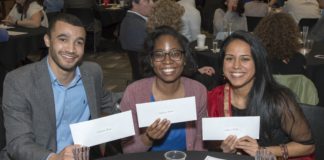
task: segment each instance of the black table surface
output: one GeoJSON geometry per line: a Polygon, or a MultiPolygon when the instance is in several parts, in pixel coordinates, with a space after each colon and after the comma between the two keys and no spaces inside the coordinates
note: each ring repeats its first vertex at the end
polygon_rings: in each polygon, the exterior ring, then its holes
{"type": "Polygon", "coordinates": [[[42,47],[45,47],[43,40],[43,36],[44,36],[46,32],[46,28],[42,27],[37,28],[33,28],[15,27],[7,30],[9,31],[26,32],[27,34],[12,36],[10,36],[8,41],[4,42],[0,42],[0,65],[8,71],[15,69],[16,66],[18,62],[22,60],[30,53],[38,50],[42,47]]]}
{"type": "Polygon", "coordinates": [[[103,28],[104,27],[108,27],[112,25],[120,23],[126,14],[126,8],[115,8],[117,9],[111,8],[106,8],[102,6],[99,6],[97,10],[97,13],[101,22],[103,28]]]}
{"type": "MultiPolygon", "coordinates": [[[[254,160],[254,158],[250,156],[237,155],[233,154],[229,154],[217,152],[197,151],[188,151],[186,152],[187,156],[186,160],[203,160],[205,159],[207,155],[218,158],[229,160],[254,160]]],[[[99,159],[97,160],[165,160],[164,155],[165,152],[141,152],[143,153],[139,153],[123,154],[115,156],[107,157],[99,159]]]]}

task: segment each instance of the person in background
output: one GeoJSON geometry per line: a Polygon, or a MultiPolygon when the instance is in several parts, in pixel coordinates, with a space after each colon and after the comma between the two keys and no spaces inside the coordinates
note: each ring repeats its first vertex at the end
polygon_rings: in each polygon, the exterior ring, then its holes
{"type": "Polygon", "coordinates": [[[229,136],[218,146],[226,153],[236,153],[247,154],[254,157],[259,148],[264,148],[276,156],[286,159],[291,158],[314,159],[311,154],[315,151],[314,142],[310,127],[299,105],[295,99],[294,94],[288,89],[278,84],[274,79],[270,71],[268,63],[266,50],[258,39],[250,33],[243,31],[237,31],[232,34],[225,40],[221,50],[221,56],[224,75],[227,81],[226,85],[218,86],[208,93],[208,113],[209,117],[248,116],[260,116],[260,136],[258,140],[245,136],[238,138],[234,135],[229,136]]]}
{"type": "Polygon", "coordinates": [[[301,19],[304,18],[320,18],[321,16],[318,0],[287,0],[283,8],[284,12],[291,14],[297,23],[298,24],[301,19]]]}
{"type": "Polygon", "coordinates": [[[7,30],[5,29],[1,29],[0,27],[0,42],[5,42],[9,40],[9,35],[7,30]]]}
{"type": "Polygon", "coordinates": [[[64,6],[64,0],[44,0],[43,3],[43,5],[45,9],[44,9],[47,15],[47,17],[49,21],[53,19],[55,16],[61,12],[64,6]]]}
{"type": "Polygon", "coordinates": [[[144,46],[144,41],[147,36],[146,25],[147,18],[151,13],[152,8],[153,4],[153,0],[131,0],[131,9],[127,11],[126,15],[122,21],[121,24],[120,29],[120,33],[119,40],[120,38],[121,47],[125,50],[133,51],[137,51],[138,52],[143,50],[144,46]]]}
{"type": "Polygon", "coordinates": [[[264,16],[268,15],[269,8],[268,7],[268,0],[255,0],[248,2],[244,4],[244,9],[245,13],[244,11],[245,16],[256,17],[266,17],[264,16]]]}
{"type": "Polygon", "coordinates": [[[216,9],[215,13],[214,14],[213,24],[214,28],[214,36],[216,36],[218,32],[226,32],[229,26],[227,25],[231,25],[231,30],[234,31],[239,30],[243,30],[247,31],[247,23],[246,18],[243,13],[244,13],[244,8],[242,0],[222,0],[223,7],[216,9]]]}
{"type": "Polygon", "coordinates": [[[183,16],[182,17],[182,24],[183,24],[180,32],[191,42],[197,40],[197,35],[200,34],[201,30],[201,16],[199,11],[196,7],[195,0],[181,0],[177,2],[185,9],[183,16]]]}
{"type": "Polygon", "coordinates": [[[37,0],[16,0],[16,3],[11,10],[8,15],[2,22],[3,22],[7,25],[13,25],[25,27],[30,28],[37,28],[41,26],[46,27],[48,27],[48,20],[42,6],[37,3],[37,0]]]}
{"type": "Polygon", "coordinates": [[[150,33],[146,41],[145,71],[147,78],[136,81],[129,85],[126,89],[119,108],[123,111],[131,110],[133,115],[135,130],[135,135],[131,137],[127,138],[122,141],[123,153],[154,151],[181,150],[203,150],[201,119],[207,115],[206,105],[207,95],[207,89],[198,82],[182,76],[191,71],[190,67],[192,66],[193,60],[188,47],[188,40],[178,32],[172,28],[167,26],[160,26],[150,33]],[[146,128],[139,128],[137,121],[136,104],[181,98],[195,96],[197,116],[197,120],[194,121],[172,124],[166,119],[158,119],[146,128]]]}
{"type": "Polygon", "coordinates": [[[301,37],[298,27],[292,16],[286,13],[276,13],[265,17],[261,20],[255,29],[254,32],[255,35],[260,38],[267,51],[271,64],[272,74],[301,74],[306,75],[306,69],[305,71],[306,61],[305,57],[298,51],[301,49],[300,39],[301,37]]]}
{"type": "Polygon", "coordinates": [[[72,137],[69,126],[71,124],[98,118],[104,114],[112,114],[118,112],[115,104],[120,95],[106,91],[103,87],[103,78],[102,71],[99,65],[95,63],[82,61],[86,37],[86,33],[82,23],[77,17],[66,14],[60,14],[52,21],[44,38],[45,43],[48,48],[49,52],[48,56],[38,62],[21,67],[8,73],[5,78],[2,102],[2,107],[6,132],[6,146],[3,151],[5,156],[0,158],[2,160],[7,160],[11,159],[20,160],[52,160],[73,159],[73,155],[72,151],[75,146],[72,137]]]}

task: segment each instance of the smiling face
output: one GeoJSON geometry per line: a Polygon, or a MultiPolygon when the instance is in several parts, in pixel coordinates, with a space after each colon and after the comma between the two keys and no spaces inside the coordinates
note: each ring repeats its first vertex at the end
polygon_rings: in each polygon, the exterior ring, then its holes
{"type": "Polygon", "coordinates": [[[50,36],[46,35],[44,38],[46,46],[49,47],[49,55],[48,60],[51,67],[54,72],[60,71],[67,72],[73,72],[82,59],[84,52],[85,40],[86,34],[84,28],[77,26],[72,25],[68,23],[62,21],[58,21],[55,25],[50,33],[50,36]]]}
{"type": "Polygon", "coordinates": [[[182,52],[181,54],[181,58],[178,60],[172,60],[170,57],[170,52],[173,51],[183,51],[183,49],[180,45],[177,39],[170,35],[163,35],[156,39],[153,52],[161,52],[168,53],[167,55],[166,53],[164,60],[158,62],[153,59],[155,58],[152,58],[151,62],[152,60],[153,69],[156,75],[158,80],[162,81],[165,83],[171,83],[181,79],[180,78],[184,68],[184,62],[185,58],[182,52]]]}
{"type": "Polygon", "coordinates": [[[223,71],[225,76],[229,81],[233,88],[245,88],[249,90],[252,86],[254,81],[255,69],[255,64],[251,53],[251,49],[249,44],[241,40],[232,40],[225,49],[225,54],[223,67],[223,71]]]}

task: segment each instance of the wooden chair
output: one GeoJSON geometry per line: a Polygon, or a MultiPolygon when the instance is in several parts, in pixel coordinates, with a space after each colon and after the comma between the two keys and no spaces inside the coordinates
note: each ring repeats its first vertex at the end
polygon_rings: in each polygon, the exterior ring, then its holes
{"type": "Polygon", "coordinates": [[[324,122],[324,107],[308,105],[306,104],[300,104],[301,107],[305,115],[305,116],[309,123],[312,131],[316,149],[315,150],[315,159],[320,160],[324,159],[324,122]]]}

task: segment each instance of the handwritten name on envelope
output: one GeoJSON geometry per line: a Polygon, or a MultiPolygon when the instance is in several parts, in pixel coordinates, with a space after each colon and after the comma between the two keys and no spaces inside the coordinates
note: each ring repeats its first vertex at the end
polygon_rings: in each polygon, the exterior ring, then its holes
{"type": "Polygon", "coordinates": [[[239,138],[245,136],[250,136],[250,137],[255,139],[259,139],[260,121],[260,117],[258,116],[245,116],[241,117],[223,117],[203,118],[202,120],[203,140],[222,140],[226,139],[229,135],[235,135],[239,138]]]}
{"type": "Polygon", "coordinates": [[[167,119],[171,121],[171,123],[176,123],[181,122],[192,121],[197,119],[196,110],[196,106],[195,97],[185,97],[187,98],[182,98],[169,100],[153,102],[148,103],[136,104],[136,106],[138,121],[139,127],[146,127],[152,124],[155,120],[159,118],[162,119],[167,119]]]}
{"type": "Polygon", "coordinates": [[[79,144],[84,146],[88,146],[88,147],[107,142],[123,138],[134,135],[135,133],[133,120],[131,111],[128,111],[120,113],[100,118],[83,122],[72,124],[70,126],[71,131],[74,144],[79,144]]]}

